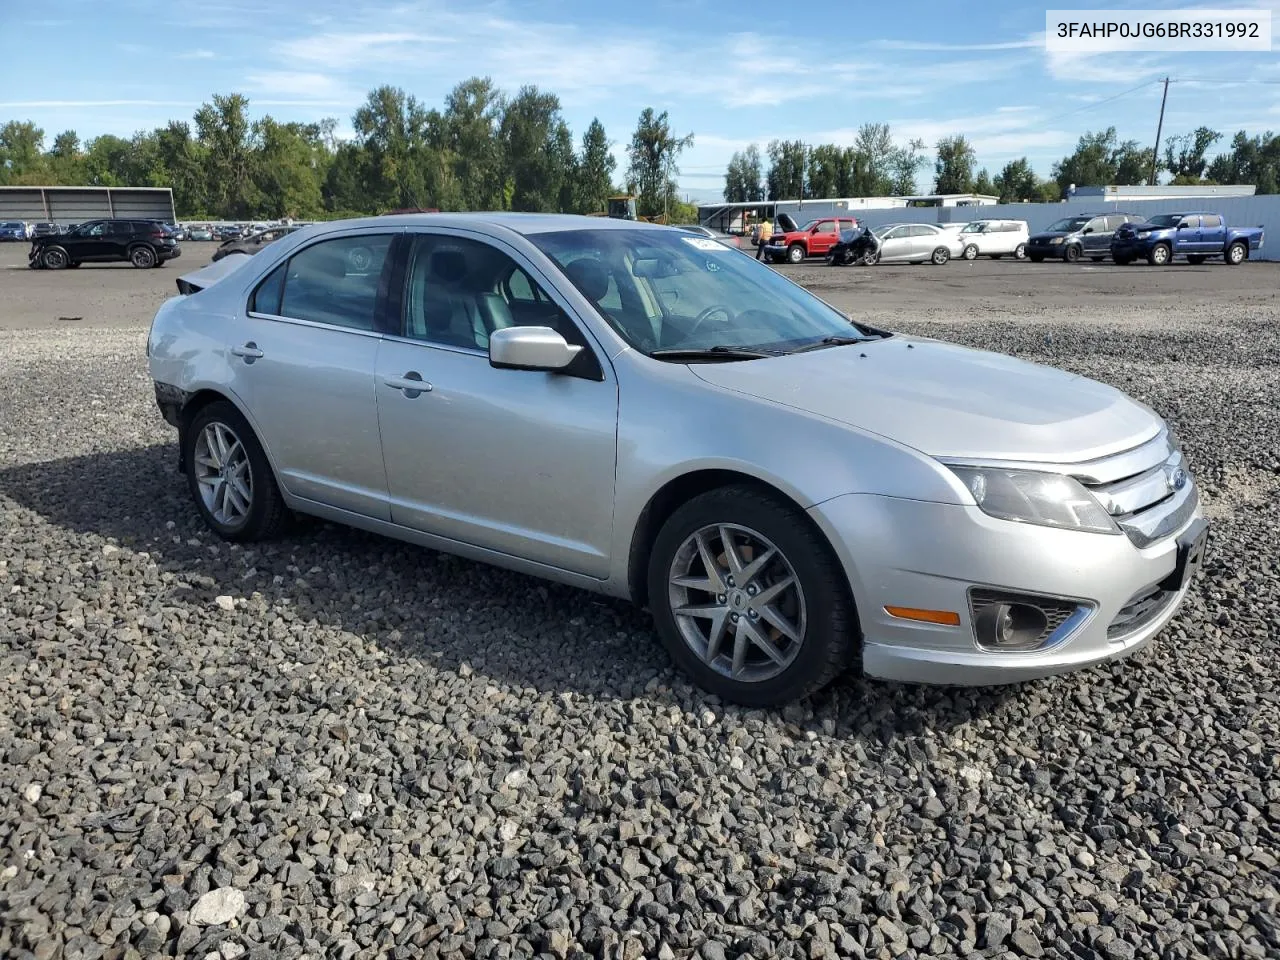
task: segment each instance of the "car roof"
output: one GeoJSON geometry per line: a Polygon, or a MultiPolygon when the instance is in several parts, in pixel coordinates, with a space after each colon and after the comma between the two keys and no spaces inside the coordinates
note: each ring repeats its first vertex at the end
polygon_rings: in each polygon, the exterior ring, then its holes
{"type": "Polygon", "coordinates": [[[665,225],[603,217],[590,217],[583,215],[506,212],[477,212],[470,213],[395,214],[329,221],[311,226],[320,228],[313,235],[347,229],[370,227],[381,228],[400,226],[435,226],[464,228],[497,234],[505,230],[526,236],[582,229],[603,230],[636,230],[669,231],[670,227],[665,225]]]}

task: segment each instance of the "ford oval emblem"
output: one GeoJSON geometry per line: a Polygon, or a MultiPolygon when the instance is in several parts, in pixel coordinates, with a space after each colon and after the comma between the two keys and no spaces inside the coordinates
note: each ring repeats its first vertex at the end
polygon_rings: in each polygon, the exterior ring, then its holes
{"type": "Polygon", "coordinates": [[[1180,467],[1172,470],[1167,473],[1167,480],[1170,491],[1176,491],[1182,489],[1185,485],[1187,481],[1187,475],[1186,470],[1180,467]]]}

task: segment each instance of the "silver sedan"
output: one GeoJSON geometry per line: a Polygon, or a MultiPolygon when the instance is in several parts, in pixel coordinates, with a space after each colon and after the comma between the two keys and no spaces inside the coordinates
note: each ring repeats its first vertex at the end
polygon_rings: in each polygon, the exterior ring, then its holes
{"type": "Polygon", "coordinates": [[[708,238],[652,224],[521,213],[381,217],[308,226],[250,257],[228,258],[187,276],[154,317],[147,349],[159,409],[179,433],[182,461],[196,508],[216,534],[237,542],[276,536],[288,511],[296,511],[647,605],[672,659],[709,690],[743,704],[778,704],[809,694],[857,662],[871,676],[923,682],[989,684],[1041,677],[1128,655],[1147,644],[1177,612],[1204,556],[1207,529],[1179,447],[1159,415],[1110,386],[1017,359],[859,325],[779,273],[708,238]]]}
{"type": "Polygon", "coordinates": [[[954,233],[931,224],[923,223],[886,224],[872,230],[881,243],[877,263],[905,262],[918,264],[928,262],[938,265],[946,263],[952,258],[960,256],[963,250],[963,244],[954,233]]]}

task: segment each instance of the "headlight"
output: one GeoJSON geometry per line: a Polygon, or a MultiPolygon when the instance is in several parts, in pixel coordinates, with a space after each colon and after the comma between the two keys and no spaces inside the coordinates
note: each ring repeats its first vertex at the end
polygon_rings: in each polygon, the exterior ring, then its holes
{"type": "Polygon", "coordinates": [[[1075,479],[1061,474],[991,468],[948,466],[964,483],[982,511],[995,518],[1059,528],[1107,534],[1119,534],[1120,530],[1099,502],[1075,479]]]}
{"type": "Polygon", "coordinates": [[[1051,245],[1059,245],[1063,243],[1065,238],[1061,237],[1054,237],[1049,240],[1051,245]]]}

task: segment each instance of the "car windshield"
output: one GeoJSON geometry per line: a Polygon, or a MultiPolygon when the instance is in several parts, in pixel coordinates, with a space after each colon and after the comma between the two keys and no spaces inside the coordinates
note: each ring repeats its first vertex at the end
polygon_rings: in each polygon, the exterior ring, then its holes
{"type": "Polygon", "coordinates": [[[774,270],[711,239],[651,229],[584,229],[533,234],[529,239],[555,262],[564,274],[626,341],[641,351],[733,349],[780,353],[837,338],[872,339],[884,334],[862,328],[774,270]]]}
{"type": "Polygon", "coordinates": [[[961,231],[963,233],[976,233],[985,232],[988,225],[982,222],[974,222],[966,225],[961,231]]]}
{"type": "Polygon", "coordinates": [[[1075,232],[1091,221],[1092,217],[1067,217],[1059,220],[1049,226],[1046,232],[1075,232]]]}
{"type": "Polygon", "coordinates": [[[799,232],[806,232],[810,230],[819,222],[818,219],[812,219],[799,228],[799,232]]]}
{"type": "Polygon", "coordinates": [[[872,230],[873,234],[879,239],[883,239],[884,235],[893,229],[901,225],[897,224],[888,224],[877,227],[872,230]]]}
{"type": "Polygon", "coordinates": [[[1178,225],[1182,220],[1185,215],[1181,214],[1165,214],[1153,216],[1146,221],[1146,225],[1157,227],[1173,227],[1178,225]]]}

